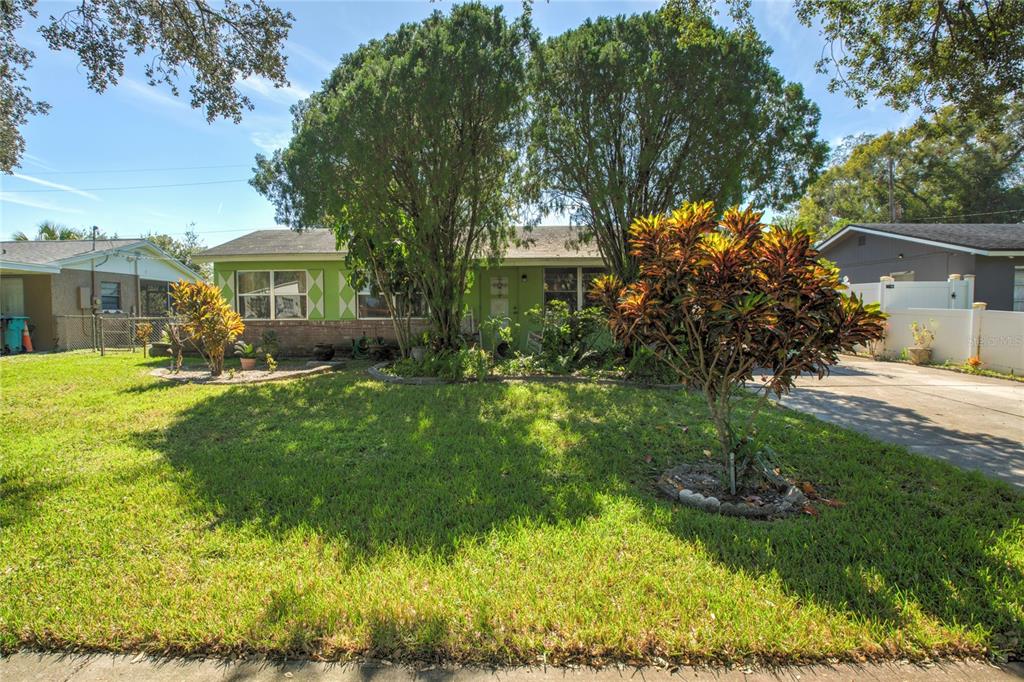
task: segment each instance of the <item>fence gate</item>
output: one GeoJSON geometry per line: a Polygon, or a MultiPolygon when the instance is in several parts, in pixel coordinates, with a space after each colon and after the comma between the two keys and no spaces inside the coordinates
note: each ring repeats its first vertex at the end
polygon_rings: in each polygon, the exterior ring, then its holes
{"type": "Polygon", "coordinates": [[[116,350],[133,351],[140,347],[140,339],[138,333],[140,326],[147,323],[152,326],[152,330],[145,339],[148,344],[159,341],[165,329],[171,324],[179,322],[176,318],[164,317],[137,317],[118,315],[100,315],[57,316],[57,350],[74,350],[91,349],[102,354],[116,350]]]}

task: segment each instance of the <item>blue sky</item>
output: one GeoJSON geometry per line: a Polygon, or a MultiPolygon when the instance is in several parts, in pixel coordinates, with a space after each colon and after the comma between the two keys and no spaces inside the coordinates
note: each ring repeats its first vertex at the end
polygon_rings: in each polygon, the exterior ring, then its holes
{"type": "MultiPolygon", "coordinates": [[[[418,20],[448,3],[415,2],[305,2],[280,4],[296,16],[287,45],[289,88],[277,91],[260,79],[240,84],[256,105],[238,125],[225,121],[207,125],[204,114],[163,89],[146,86],[140,63],[131,63],[119,85],[100,95],[87,90],[84,74],[73,54],[49,52],[30,20],[19,36],[38,56],[28,78],[34,96],[52,104],[51,114],[34,118],[23,129],[28,151],[14,176],[0,176],[0,239],[9,239],[15,231],[31,232],[45,218],[76,227],[94,226],[126,238],[155,231],[180,236],[193,221],[204,243],[211,246],[253,230],[276,227],[272,205],[246,184],[255,155],[286,144],[290,129],[289,105],[318,87],[340,57],[366,41],[394,30],[401,22],[418,20]]],[[[789,80],[803,83],[807,94],[822,110],[821,138],[834,143],[847,134],[882,131],[907,125],[914,114],[896,112],[877,102],[859,110],[845,96],[827,92],[827,78],[813,68],[824,44],[817,31],[800,26],[786,0],[754,0],[752,10],[758,30],[775,51],[771,61],[789,80]]],[[[544,36],[556,35],[590,17],[655,10],[660,2],[565,2],[535,3],[534,22],[544,36]]],[[[40,16],[58,13],[68,6],[61,3],[39,2],[40,16]]],[[[504,2],[508,13],[519,13],[519,1],[504,2]]]]}

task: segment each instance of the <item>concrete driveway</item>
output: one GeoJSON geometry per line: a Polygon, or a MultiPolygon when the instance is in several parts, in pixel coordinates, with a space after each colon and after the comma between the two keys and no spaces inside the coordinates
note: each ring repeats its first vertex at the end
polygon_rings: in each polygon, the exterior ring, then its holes
{"type": "Polygon", "coordinates": [[[902,445],[915,452],[941,459],[966,469],[976,469],[1024,489],[1024,383],[962,374],[951,371],[845,356],[828,378],[801,377],[791,395],[782,400],[782,404],[882,440],[902,445]]]}

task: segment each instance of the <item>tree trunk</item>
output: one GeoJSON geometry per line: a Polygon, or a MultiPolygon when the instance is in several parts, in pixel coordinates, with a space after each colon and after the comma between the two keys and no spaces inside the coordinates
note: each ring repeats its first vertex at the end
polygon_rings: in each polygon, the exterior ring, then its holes
{"type": "Polygon", "coordinates": [[[736,495],[736,472],[733,435],[730,423],[730,411],[727,399],[717,399],[707,396],[707,402],[712,422],[715,427],[718,438],[718,447],[726,478],[725,482],[728,486],[731,494],[736,495]]]}

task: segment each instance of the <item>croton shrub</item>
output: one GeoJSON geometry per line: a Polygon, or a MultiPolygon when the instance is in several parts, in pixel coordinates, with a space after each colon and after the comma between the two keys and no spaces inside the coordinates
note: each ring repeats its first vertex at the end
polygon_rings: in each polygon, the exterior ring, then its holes
{"type": "Polygon", "coordinates": [[[742,424],[734,420],[734,407],[741,388],[757,376],[763,403],[769,395],[780,396],[790,391],[797,376],[806,372],[823,378],[840,353],[882,337],[884,316],[877,306],[845,293],[836,268],[823,259],[813,246],[813,235],[801,229],[762,224],[762,213],[749,209],[729,209],[720,218],[711,202],[687,203],[670,215],[636,219],[628,234],[629,251],[637,265],[638,278],[627,285],[610,276],[596,280],[593,292],[608,310],[613,336],[627,346],[643,346],[650,350],[688,386],[703,392],[718,439],[718,449],[731,490],[735,495],[737,478],[757,471],[758,451],[750,436],[755,409],[742,424]]]}
{"type": "Polygon", "coordinates": [[[181,329],[205,359],[213,376],[219,376],[223,373],[225,347],[240,336],[244,330],[244,324],[239,314],[230,308],[222,295],[220,288],[204,281],[192,282],[180,281],[170,286],[173,310],[182,318],[181,329]]]}

